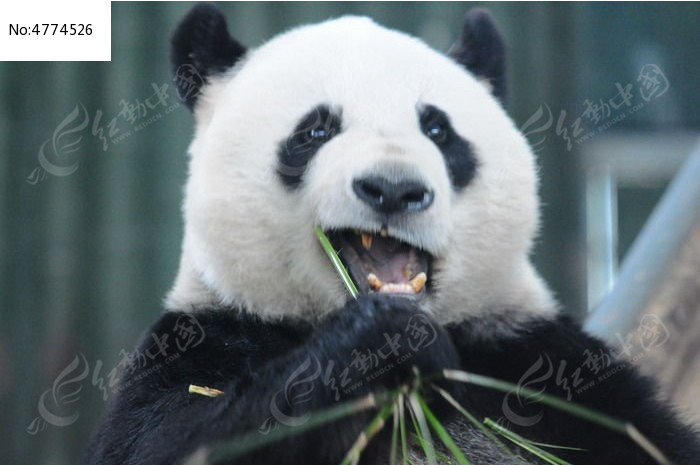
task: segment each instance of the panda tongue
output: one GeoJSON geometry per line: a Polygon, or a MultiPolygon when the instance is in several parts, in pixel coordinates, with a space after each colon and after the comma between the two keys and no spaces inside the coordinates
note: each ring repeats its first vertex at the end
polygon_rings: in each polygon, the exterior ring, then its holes
{"type": "Polygon", "coordinates": [[[381,281],[385,283],[396,283],[407,282],[414,274],[411,266],[415,266],[416,259],[414,250],[395,241],[382,238],[375,238],[371,248],[364,254],[370,267],[370,268],[381,281]]]}

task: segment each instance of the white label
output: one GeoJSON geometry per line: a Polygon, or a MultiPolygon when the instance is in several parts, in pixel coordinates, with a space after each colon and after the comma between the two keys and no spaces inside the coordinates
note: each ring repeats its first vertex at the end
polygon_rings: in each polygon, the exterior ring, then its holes
{"type": "Polygon", "coordinates": [[[36,0],[20,0],[0,3],[0,61],[111,61],[111,2],[107,0],[68,0],[58,1],[36,0]]]}

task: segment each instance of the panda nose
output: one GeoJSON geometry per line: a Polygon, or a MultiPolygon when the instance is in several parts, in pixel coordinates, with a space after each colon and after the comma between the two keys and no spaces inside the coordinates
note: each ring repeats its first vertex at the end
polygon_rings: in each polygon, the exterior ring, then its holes
{"type": "Polygon", "coordinates": [[[366,177],[353,181],[353,189],[358,198],[379,213],[390,214],[424,211],[433,203],[434,194],[421,183],[413,181],[392,182],[382,177],[366,177]]]}

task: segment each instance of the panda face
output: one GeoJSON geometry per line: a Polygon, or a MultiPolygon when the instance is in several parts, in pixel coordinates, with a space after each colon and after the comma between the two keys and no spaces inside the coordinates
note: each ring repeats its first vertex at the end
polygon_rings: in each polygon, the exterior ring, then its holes
{"type": "Polygon", "coordinates": [[[186,228],[180,273],[167,302],[172,308],[217,303],[240,305],[266,316],[298,315],[315,318],[343,304],[349,297],[316,240],[312,227],[319,225],[328,235],[361,292],[397,293],[418,300],[442,322],[472,313],[524,305],[538,313],[554,309],[547,290],[530,265],[527,255],[537,226],[536,179],[532,152],[487,86],[454,59],[438,53],[412,37],[382,27],[365,18],[347,17],[289,31],[252,51],[229,70],[209,77],[194,106],[196,123],[184,209],[186,228]]]}

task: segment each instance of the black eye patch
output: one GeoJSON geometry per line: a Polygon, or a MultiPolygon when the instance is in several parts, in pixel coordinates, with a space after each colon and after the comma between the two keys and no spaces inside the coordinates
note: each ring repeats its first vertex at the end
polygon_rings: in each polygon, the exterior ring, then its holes
{"type": "Polygon", "coordinates": [[[278,152],[278,166],[277,171],[283,183],[290,188],[295,188],[301,183],[303,175],[309,162],[319,149],[323,145],[341,132],[341,120],[339,112],[334,112],[329,106],[324,104],[316,107],[302,117],[293,131],[280,145],[278,152]]]}
{"type": "Polygon", "coordinates": [[[473,178],[478,164],[470,144],[455,132],[445,112],[434,106],[428,105],[419,109],[419,122],[421,131],[438,147],[444,158],[452,184],[457,189],[465,188],[473,178]]]}

